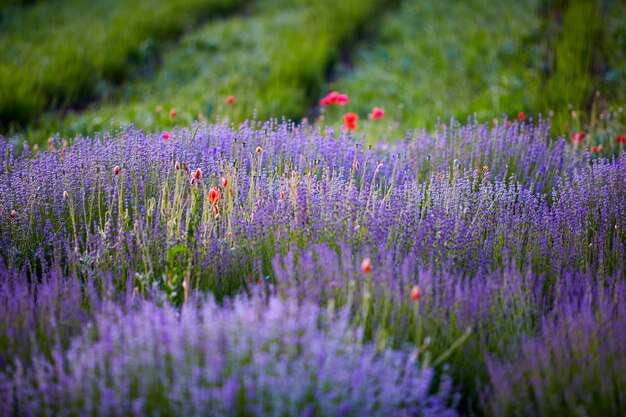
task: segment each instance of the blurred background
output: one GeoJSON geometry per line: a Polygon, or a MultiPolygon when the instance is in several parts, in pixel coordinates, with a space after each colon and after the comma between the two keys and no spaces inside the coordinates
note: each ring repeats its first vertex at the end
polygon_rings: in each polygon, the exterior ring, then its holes
{"type": "Polygon", "coordinates": [[[482,123],[504,123],[508,120],[550,117],[554,135],[570,136],[585,131],[586,143],[615,148],[615,137],[623,132],[626,102],[626,0],[615,0],[235,0],[0,0],[0,133],[7,137],[43,145],[49,136],[89,135],[130,123],[153,132],[203,120],[240,123],[246,120],[288,119],[341,127],[345,113],[355,112],[359,119],[357,132],[365,134],[370,142],[403,138],[408,129],[439,129],[452,118],[464,122],[470,117],[482,123]],[[347,103],[320,106],[320,100],[333,90],[347,95],[347,103]],[[372,119],[373,107],[384,109],[384,117],[372,119]]]}

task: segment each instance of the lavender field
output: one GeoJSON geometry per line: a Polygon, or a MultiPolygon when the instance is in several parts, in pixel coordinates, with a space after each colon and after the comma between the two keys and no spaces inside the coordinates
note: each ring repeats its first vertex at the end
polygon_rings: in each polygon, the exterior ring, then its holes
{"type": "Polygon", "coordinates": [[[626,7],[618,0],[429,1],[335,0],[140,0],[0,0],[0,373],[0,417],[197,416],[275,417],[528,416],[625,417],[626,409],[626,7]]]}
{"type": "Polygon", "coordinates": [[[130,129],[76,141],[71,147],[53,139],[48,152],[33,153],[26,147],[18,157],[6,141],[2,143],[0,305],[0,414],[41,416],[118,415],[446,415],[480,412],[491,415],[623,415],[626,410],[625,277],[626,233],[626,160],[619,154],[602,159],[561,139],[551,139],[546,121],[495,126],[453,123],[433,135],[415,132],[396,144],[367,148],[351,133],[275,122],[230,126],[201,124],[157,135],[130,129]]]}

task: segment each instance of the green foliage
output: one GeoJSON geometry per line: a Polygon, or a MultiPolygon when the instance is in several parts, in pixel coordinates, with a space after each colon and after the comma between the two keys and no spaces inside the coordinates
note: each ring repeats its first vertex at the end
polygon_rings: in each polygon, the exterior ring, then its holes
{"type": "Polygon", "coordinates": [[[602,42],[604,21],[602,17],[601,2],[593,0],[582,0],[578,1],[570,1],[562,12],[562,24],[555,39],[551,44],[548,53],[549,67],[547,78],[536,96],[536,108],[540,109],[546,113],[551,112],[553,129],[558,133],[572,131],[571,118],[570,114],[572,110],[584,112],[591,107],[591,101],[595,89],[598,85],[594,75],[594,66],[599,58],[600,47],[602,42]]]}
{"type": "Polygon", "coordinates": [[[42,143],[52,133],[59,131],[69,135],[78,133],[87,134],[109,127],[112,118],[117,122],[131,123],[146,129],[169,128],[176,124],[191,122],[198,117],[211,119],[217,116],[238,122],[253,118],[266,119],[272,117],[300,118],[309,112],[311,103],[316,101],[323,88],[327,71],[338,60],[338,51],[356,40],[380,10],[382,4],[380,0],[334,2],[329,0],[303,1],[262,0],[256,4],[249,17],[237,17],[221,22],[215,22],[189,34],[164,54],[162,65],[153,77],[138,79],[120,89],[112,99],[95,105],[83,114],[71,114],[61,122],[55,114],[46,118],[40,129],[29,134],[31,141],[42,143]],[[231,107],[225,102],[228,95],[235,96],[235,102],[231,107]],[[176,118],[171,118],[169,112],[174,107],[177,111],[176,118]],[[164,110],[160,113],[155,111],[158,105],[164,110]]]}
{"type": "MultiPolygon", "coordinates": [[[[387,128],[419,128],[432,126],[438,118],[446,120],[452,117],[463,120],[475,113],[481,119],[496,117],[503,112],[516,112],[528,110],[532,102],[528,87],[537,79],[537,69],[533,64],[535,51],[533,47],[540,22],[536,13],[537,1],[522,2],[514,1],[493,2],[482,0],[461,1],[447,0],[438,2],[404,1],[400,9],[383,20],[376,44],[359,51],[352,68],[342,68],[333,88],[350,95],[352,107],[362,118],[376,106],[386,108],[386,117],[396,122],[396,126],[380,122],[387,128]]],[[[384,137],[387,133],[382,128],[375,132],[384,137]]]]}
{"type": "Polygon", "coordinates": [[[132,64],[153,58],[156,51],[155,45],[174,36],[190,25],[207,16],[230,11],[243,4],[245,0],[194,0],[158,1],[102,0],[95,2],[83,0],[60,0],[39,3],[29,8],[8,8],[0,20],[0,72],[2,79],[11,78],[0,83],[0,127],[24,126],[46,109],[66,108],[84,103],[93,97],[106,91],[105,81],[119,82],[127,76],[132,64]]]}

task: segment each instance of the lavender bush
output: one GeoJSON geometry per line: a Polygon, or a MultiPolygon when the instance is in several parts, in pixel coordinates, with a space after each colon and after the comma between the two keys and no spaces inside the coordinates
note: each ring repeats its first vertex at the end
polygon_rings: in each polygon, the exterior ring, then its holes
{"type": "MultiPolygon", "coordinates": [[[[623,321],[626,238],[626,163],[624,157],[600,158],[550,135],[548,123],[501,123],[496,126],[451,123],[436,133],[414,132],[396,144],[367,148],[348,132],[286,123],[247,123],[238,127],[206,124],[159,134],[145,134],[130,127],[93,138],[51,139],[48,153],[26,147],[19,157],[10,142],[0,141],[0,354],[7,411],[58,414],[64,410],[153,414],[179,408],[189,413],[227,412],[234,403],[244,415],[274,414],[276,400],[290,408],[282,414],[323,413],[320,384],[337,382],[307,378],[313,352],[285,343],[287,373],[265,365],[266,351],[245,350],[249,362],[242,361],[234,328],[265,301],[294,322],[310,313],[317,327],[305,327],[306,337],[346,367],[347,375],[362,372],[374,387],[385,388],[376,368],[389,365],[388,384],[395,387],[387,403],[362,387],[353,394],[329,387],[339,397],[336,414],[384,409],[388,414],[430,411],[430,405],[447,414],[447,395],[430,397],[405,380],[407,366],[390,366],[386,361],[407,363],[407,352],[420,352],[419,382],[434,387],[442,373],[452,377],[453,391],[461,392],[460,413],[568,414],[571,404],[603,404],[583,399],[583,386],[594,399],[622,389],[619,376],[605,381],[601,392],[596,382],[605,365],[593,360],[583,369],[583,381],[560,406],[549,406],[562,380],[550,370],[555,356],[564,369],[590,349],[605,363],[618,363],[619,345],[585,345],[574,355],[560,355],[579,320],[585,320],[595,341],[615,336],[603,332],[604,324],[623,321]],[[233,374],[238,376],[238,401],[199,406],[185,381],[215,371],[222,379],[206,389],[222,391],[233,374]],[[184,356],[214,358],[198,346],[212,340],[204,324],[214,314],[211,324],[226,332],[226,356],[234,360],[229,369],[185,361],[184,356]],[[523,387],[552,382],[554,395],[534,399],[532,405],[500,380],[523,387]],[[302,391],[269,393],[265,384],[277,375],[296,387],[295,379],[310,382],[302,391]],[[132,323],[169,323],[146,331],[127,351],[120,347],[137,332],[132,323]],[[100,378],[98,364],[123,363],[114,378],[100,378]],[[193,300],[207,291],[217,300],[203,306],[193,300]],[[85,372],[90,386],[77,385],[74,372],[85,372]],[[571,307],[584,303],[590,293],[595,301],[569,315],[571,307]],[[337,322],[320,316],[320,310],[343,317],[337,322]],[[533,349],[551,354],[534,363],[533,349]],[[195,325],[197,333],[187,345],[183,340],[195,325]],[[346,358],[334,347],[348,343],[346,358]],[[114,350],[90,357],[105,346],[114,350]],[[119,402],[101,400],[115,395],[119,402]],[[528,380],[518,375],[541,375],[528,380]]],[[[289,329],[257,317],[268,334],[244,333],[252,342],[290,338],[289,329]]],[[[621,415],[620,398],[607,415],[621,415]]]]}
{"type": "Polygon", "coordinates": [[[18,366],[11,380],[2,380],[6,393],[3,414],[53,416],[90,415],[106,416],[177,415],[193,416],[208,415],[300,416],[421,415],[456,416],[455,412],[447,407],[447,393],[430,395],[432,371],[419,369],[415,354],[387,350],[379,353],[370,345],[361,343],[361,334],[349,326],[345,313],[334,319],[328,316],[316,305],[309,303],[299,306],[295,303],[274,298],[266,305],[239,300],[223,308],[210,301],[201,305],[188,305],[181,311],[168,307],[159,308],[147,303],[137,310],[126,311],[116,308],[106,308],[67,351],[55,349],[52,362],[37,356],[33,367],[27,370],[18,366]]]}

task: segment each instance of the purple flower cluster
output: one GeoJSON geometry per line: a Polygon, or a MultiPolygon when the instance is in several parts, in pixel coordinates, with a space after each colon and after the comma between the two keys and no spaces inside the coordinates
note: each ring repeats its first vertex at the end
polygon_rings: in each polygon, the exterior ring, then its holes
{"type": "Polygon", "coordinates": [[[338,416],[385,415],[405,416],[430,415],[454,417],[457,413],[448,406],[448,392],[430,395],[432,371],[419,369],[414,353],[388,350],[379,353],[372,345],[362,343],[362,336],[349,325],[347,315],[340,311],[337,319],[310,302],[302,305],[273,298],[267,304],[240,300],[221,307],[211,301],[186,306],[180,311],[168,306],[160,308],[149,302],[129,311],[109,306],[101,313],[68,350],[53,349],[52,360],[37,356],[29,370],[18,366],[11,379],[0,379],[5,394],[0,400],[1,415],[56,415],[141,416],[145,415],[224,416],[243,415],[338,416]]]}
{"type": "MultiPolygon", "coordinates": [[[[27,146],[19,157],[8,142],[0,141],[0,367],[12,411],[16,402],[34,413],[58,414],[63,397],[76,412],[154,414],[152,407],[195,414],[194,386],[180,381],[203,381],[207,373],[216,375],[215,384],[198,383],[210,398],[227,389],[238,401],[215,402],[214,410],[233,410],[235,402],[241,413],[270,414],[284,403],[284,414],[337,414],[370,410],[385,410],[389,414],[421,412],[448,404],[423,393],[408,380],[407,351],[418,349],[421,367],[418,382],[430,385],[429,369],[449,374],[463,395],[462,410],[527,415],[568,413],[569,408],[544,408],[553,397],[534,397],[531,408],[517,407],[527,399],[515,386],[562,395],[560,379],[548,370],[570,367],[585,352],[592,352],[568,403],[585,404],[583,389],[595,390],[601,362],[621,364],[618,344],[589,344],[567,355],[576,326],[587,327],[592,340],[612,340],[617,334],[602,329],[622,326],[626,267],[626,158],[601,159],[549,136],[549,126],[541,120],[537,126],[516,122],[491,128],[474,123],[463,126],[453,123],[436,134],[412,134],[395,144],[367,148],[347,133],[284,123],[245,124],[237,128],[221,125],[198,125],[169,133],[167,140],[129,128],[94,138],[76,138],[70,146],[59,138],[52,141],[49,152],[33,154],[27,146]],[[322,351],[346,367],[344,376],[366,375],[371,386],[359,380],[353,394],[337,387],[348,380],[312,380],[313,357],[322,351]],[[289,323],[300,320],[311,346],[291,345],[292,329],[261,318],[260,300],[272,300],[268,311],[282,311],[289,323]],[[259,346],[269,338],[284,340],[279,369],[259,346]],[[224,343],[224,364],[200,347],[205,343],[224,343]],[[199,292],[208,292],[227,308],[193,302],[199,292]],[[344,320],[325,324],[319,310],[345,314],[344,320]],[[255,311],[258,328],[236,333],[255,311]],[[326,413],[325,383],[338,399],[326,413]],[[387,403],[379,397],[386,388],[382,376],[394,387],[387,403]],[[269,384],[299,387],[300,391],[269,391],[269,384]],[[245,294],[253,303],[227,301],[245,294]],[[89,386],[76,384],[83,371],[89,386]],[[238,340],[250,340],[244,354],[238,340]],[[138,329],[159,319],[165,324],[138,329]],[[349,355],[336,350],[347,343],[349,355]],[[358,329],[359,338],[346,341],[358,329]],[[553,392],[540,384],[555,384],[553,392]]],[[[621,389],[620,377],[604,380],[607,392],[621,389]]]]}

